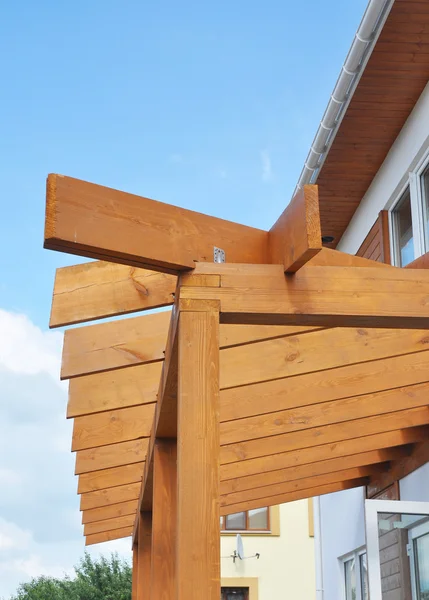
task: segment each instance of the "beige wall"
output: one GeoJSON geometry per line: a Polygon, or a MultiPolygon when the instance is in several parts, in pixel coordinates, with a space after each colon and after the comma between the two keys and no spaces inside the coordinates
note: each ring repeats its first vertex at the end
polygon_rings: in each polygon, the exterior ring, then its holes
{"type": "Polygon", "coordinates": [[[221,536],[221,573],[223,586],[239,587],[238,578],[242,578],[242,585],[250,588],[250,600],[313,600],[315,596],[314,552],[313,539],[310,535],[308,501],[303,500],[278,506],[280,536],[242,534],[245,556],[260,554],[259,561],[254,558],[241,561],[237,559],[235,564],[230,557],[236,546],[235,536],[221,536]]]}

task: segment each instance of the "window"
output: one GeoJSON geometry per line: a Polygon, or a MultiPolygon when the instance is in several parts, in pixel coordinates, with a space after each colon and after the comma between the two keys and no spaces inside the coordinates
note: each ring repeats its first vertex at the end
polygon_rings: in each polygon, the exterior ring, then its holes
{"type": "Polygon", "coordinates": [[[343,578],[344,596],[345,600],[369,600],[368,591],[367,562],[366,552],[363,548],[352,553],[341,559],[343,572],[343,578]]]}
{"type": "Polygon", "coordinates": [[[223,587],[221,590],[221,600],[249,600],[249,588],[229,588],[223,587]]]}
{"type": "Polygon", "coordinates": [[[410,189],[408,187],[393,210],[392,212],[394,239],[394,245],[395,265],[404,267],[415,258],[412,222],[410,189]]]}
{"type": "Polygon", "coordinates": [[[265,506],[264,508],[256,509],[229,515],[221,518],[220,526],[222,531],[265,531],[269,530],[269,509],[265,506]]]}

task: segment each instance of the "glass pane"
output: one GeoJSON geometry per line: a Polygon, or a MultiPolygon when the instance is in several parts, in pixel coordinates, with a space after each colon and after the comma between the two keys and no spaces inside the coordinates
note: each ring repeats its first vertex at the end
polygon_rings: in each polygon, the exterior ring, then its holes
{"type": "Polygon", "coordinates": [[[361,590],[362,596],[362,600],[369,600],[368,585],[367,557],[366,553],[360,555],[359,559],[360,563],[361,590]]]}
{"type": "Polygon", "coordinates": [[[248,512],[248,528],[254,530],[258,529],[259,530],[264,530],[268,529],[268,507],[258,509],[250,510],[248,512]]]}
{"type": "MultiPolygon", "coordinates": [[[[412,592],[411,575],[410,563],[407,550],[407,546],[409,541],[409,530],[417,525],[427,521],[427,516],[419,515],[411,515],[395,513],[392,514],[378,513],[378,529],[380,557],[380,567],[382,594],[381,596],[383,600],[389,600],[394,597],[403,598],[412,598],[412,592]]],[[[422,599],[429,600],[429,596],[421,596],[422,599]]]]}
{"type": "Polygon", "coordinates": [[[356,586],[356,573],[355,558],[349,560],[344,563],[345,574],[345,600],[358,600],[356,595],[357,591],[356,586]]]}
{"type": "Polygon", "coordinates": [[[417,596],[418,600],[429,600],[429,533],[414,540],[415,562],[417,596]]]}
{"type": "Polygon", "coordinates": [[[422,176],[422,185],[423,207],[424,228],[425,234],[425,241],[426,251],[429,251],[429,166],[424,172],[422,176]]]}
{"type": "Polygon", "coordinates": [[[407,190],[396,207],[393,212],[395,235],[395,244],[397,256],[397,260],[399,261],[399,266],[405,266],[414,259],[414,244],[412,228],[411,205],[409,188],[407,190]]]}
{"type": "Polygon", "coordinates": [[[245,512],[239,512],[241,513],[236,513],[225,517],[225,529],[230,530],[242,530],[246,528],[246,516],[245,512]]]}

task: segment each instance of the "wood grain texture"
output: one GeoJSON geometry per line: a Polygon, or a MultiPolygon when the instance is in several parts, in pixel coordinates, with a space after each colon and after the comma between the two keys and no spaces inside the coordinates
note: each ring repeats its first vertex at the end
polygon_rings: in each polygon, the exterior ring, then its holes
{"type": "Polygon", "coordinates": [[[138,600],[138,548],[137,544],[133,544],[132,555],[132,587],[131,600],[138,600]]]}
{"type": "Polygon", "coordinates": [[[50,320],[50,327],[59,327],[101,318],[123,315],[133,312],[167,306],[173,303],[177,280],[175,276],[104,261],[97,261],[57,269],[55,280],[50,320]]]}
{"type": "Polygon", "coordinates": [[[125,538],[131,536],[132,532],[132,528],[128,527],[123,528],[86,536],[85,546],[87,546],[102,543],[107,541],[111,541],[117,539],[125,538]]]}
{"type": "Polygon", "coordinates": [[[112,504],[117,504],[130,501],[137,501],[140,487],[140,483],[135,483],[86,493],[81,495],[80,510],[84,511],[97,508],[105,507],[112,504]]]}
{"type": "Polygon", "coordinates": [[[125,408],[100,413],[96,415],[89,415],[75,418],[74,423],[72,441],[72,451],[82,450],[129,441],[150,436],[155,410],[155,403],[135,407],[125,408]]]}
{"type": "Polygon", "coordinates": [[[145,463],[142,461],[134,464],[130,464],[121,466],[104,469],[100,471],[95,471],[79,475],[78,482],[78,492],[79,494],[124,484],[141,482],[145,463]]]}
{"type": "Polygon", "coordinates": [[[224,249],[228,261],[237,262],[260,263],[267,262],[267,232],[208,216],[116,190],[60,175],[50,174],[47,181],[47,191],[44,247],[51,249],[124,264],[168,272],[192,269],[195,261],[213,261],[214,246],[224,249]]]}
{"type": "Polygon", "coordinates": [[[177,449],[175,440],[157,440],[154,447],[153,505],[152,520],[151,583],[151,597],[161,600],[169,600],[175,597],[176,589],[176,566],[177,554],[176,550],[177,522],[177,482],[176,471],[177,449]]]}
{"type": "Polygon", "coordinates": [[[91,523],[108,519],[113,519],[128,515],[136,515],[137,502],[133,500],[98,508],[87,510],[82,513],[82,523],[84,524],[91,523]]]}
{"type": "Polygon", "coordinates": [[[115,467],[139,463],[145,460],[148,448],[148,439],[140,439],[132,441],[125,442],[76,452],[76,461],[75,474],[80,475],[86,473],[107,469],[115,467]]]}
{"type": "Polygon", "coordinates": [[[217,600],[220,596],[219,494],[219,313],[203,304],[200,311],[186,311],[181,313],[179,326],[178,449],[177,471],[178,481],[177,572],[177,600],[198,600],[202,595],[211,600],[217,600]]]}
{"type": "Polygon", "coordinates": [[[139,516],[138,543],[139,550],[138,559],[138,600],[150,600],[151,596],[151,583],[152,529],[152,513],[148,512],[142,512],[139,516]]]}
{"type": "Polygon", "coordinates": [[[283,264],[285,272],[294,273],[320,251],[322,247],[318,192],[317,185],[305,185],[294,197],[269,232],[269,244],[270,262],[283,264]]]}
{"type": "Polygon", "coordinates": [[[69,394],[67,410],[67,417],[77,417],[114,409],[147,404],[155,403],[163,365],[159,362],[136,366],[128,369],[122,369],[75,378],[69,381],[69,394]]]}
{"type": "Polygon", "coordinates": [[[122,528],[126,528],[134,524],[134,514],[117,517],[90,523],[84,525],[84,535],[86,536],[122,528]]]}

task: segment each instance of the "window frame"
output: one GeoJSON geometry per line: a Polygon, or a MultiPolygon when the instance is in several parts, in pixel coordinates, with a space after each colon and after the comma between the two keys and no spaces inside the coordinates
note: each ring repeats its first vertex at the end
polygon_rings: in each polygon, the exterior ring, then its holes
{"type": "Polygon", "coordinates": [[[346,587],[345,566],[348,561],[353,560],[355,561],[356,580],[356,600],[363,600],[362,591],[361,555],[366,554],[366,545],[359,548],[340,557],[338,560],[340,564],[341,580],[342,600],[347,600],[346,592],[347,593],[346,587]]]}
{"type": "Polygon", "coordinates": [[[227,529],[223,527],[226,523],[226,519],[227,515],[221,517],[222,521],[220,528],[221,534],[247,533],[271,533],[271,514],[270,507],[264,507],[267,511],[267,528],[256,528],[258,529],[249,528],[249,511],[240,511],[240,513],[231,513],[234,514],[238,514],[245,513],[245,529],[227,529]]]}

